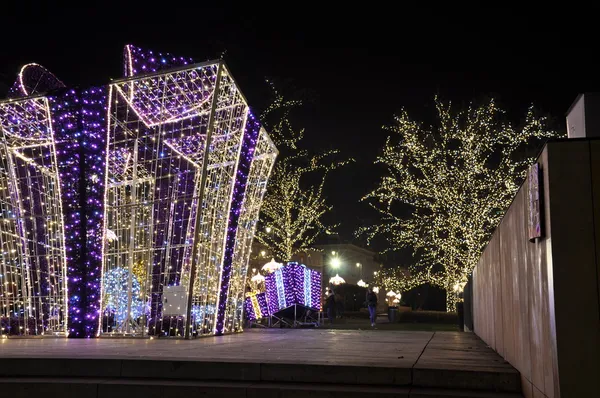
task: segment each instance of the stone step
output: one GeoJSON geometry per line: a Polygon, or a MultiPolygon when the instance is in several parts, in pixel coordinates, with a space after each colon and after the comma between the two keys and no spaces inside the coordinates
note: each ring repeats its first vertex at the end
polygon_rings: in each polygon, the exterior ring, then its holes
{"type": "Polygon", "coordinates": [[[173,382],[232,383],[299,385],[305,383],[307,387],[329,384],[335,389],[339,386],[369,388],[395,388],[394,393],[414,388],[431,396],[453,396],[442,389],[466,391],[496,392],[518,394],[522,393],[520,373],[474,335],[456,332],[339,331],[323,331],[311,329],[268,329],[263,331],[196,340],[142,339],[71,339],[21,340],[5,339],[0,346],[0,378],[90,378],[114,380],[169,380],[173,382]]]}
{"type": "Polygon", "coordinates": [[[476,370],[461,368],[457,366],[444,368],[427,365],[403,368],[374,366],[294,363],[271,363],[157,360],[77,358],[6,358],[0,362],[0,377],[47,377],[66,378],[71,377],[82,378],[89,377],[113,379],[155,379],[223,382],[314,383],[349,385],[392,386],[403,387],[461,389],[517,393],[521,392],[521,380],[518,372],[504,369],[481,367],[476,370]]]}
{"type": "Polygon", "coordinates": [[[0,381],[0,389],[4,395],[14,398],[37,396],[42,395],[52,397],[114,398],[139,396],[146,398],[178,398],[184,396],[200,396],[205,398],[218,397],[275,398],[291,397],[332,398],[338,397],[349,398],[391,397],[406,398],[523,398],[521,394],[452,389],[428,389],[392,386],[352,385],[309,383],[237,382],[233,381],[223,382],[153,379],[99,378],[82,377],[76,378],[32,378],[2,377],[0,381]]]}

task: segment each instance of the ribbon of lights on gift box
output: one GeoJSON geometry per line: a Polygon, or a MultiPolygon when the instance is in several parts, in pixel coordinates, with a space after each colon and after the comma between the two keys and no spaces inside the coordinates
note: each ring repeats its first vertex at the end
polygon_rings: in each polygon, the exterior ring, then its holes
{"type": "Polygon", "coordinates": [[[319,310],[321,306],[321,274],[317,271],[312,270],[302,264],[291,262],[283,267],[266,276],[265,282],[269,312],[273,314],[281,310],[294,305],[299,305],[314,309],[319,310]]]}

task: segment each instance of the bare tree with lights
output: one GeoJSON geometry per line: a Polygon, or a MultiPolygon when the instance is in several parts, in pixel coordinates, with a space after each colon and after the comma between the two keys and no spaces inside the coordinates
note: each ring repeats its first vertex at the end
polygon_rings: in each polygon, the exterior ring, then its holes
{"type": "Polygon", "coordinates": [[[326,179],[329,172],[350,162],[350,160],[338,160],[339,151],[332,150],[314,154],[299,148],[304,135],[304,129],[294,129],[290,119],[291,112],[304,104],[302,100],[288,100],[278,91],[272,83],[268,82],[272,90],[273,100],[263,113],[261,119],[268,129],[275,144],[280,151],[280,155],[270,177],[268,188],[261,209],[260,226],[255,235],[258,241],[268,248],[272,256],[281,261],[289,261],[295,253],[308,249],[319,236],[335,227],[335,225],[324,225],[323,216],[333,208],[326,201],[324,190],[326,179]]]}
{"type": "Polygon", "coordinates": [[[391,249],[411,248],[416,262],[410,269],[411,276],[400,282],[393,280],[399,276],[393,271],[380,274],[379,283],[387,288],[408,289],[426,282],[447,290],[447,311],[454,311],[457,297],[453,292],[466,278],[476,264],[493,231],[508,208],[522,181],[527,168],[535,159],[527,154],[544,140],[559,135],[549,128],[547,118],[537,116],[532,107],[527,113],[522,127],[518,128],[509,123],[504,113],[493,100],[458,111],[436,98],[437,122],[435,126],[427,127],[410,119],[405,110],[395,118],[395,123],[386,129],[391,133],[377,162],[386,166],[387,172],[375,189],[364,197],[382,216],[379,224],[361,229],[358,233],[365,233],[369,240],[377,236],[383,236],[391,249]]]}

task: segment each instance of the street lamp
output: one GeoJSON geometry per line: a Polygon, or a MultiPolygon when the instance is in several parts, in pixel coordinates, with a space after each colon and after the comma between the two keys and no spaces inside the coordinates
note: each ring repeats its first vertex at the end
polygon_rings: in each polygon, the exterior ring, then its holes
{"type": "Polygon", "coordinates": [[[266,227],[265,229],[266,233],[270,233],[272,229],[270,228],[272,227],[266,227]]]}
{"type": "Polygon", "coordinates": [[[394,305],[397,293],[394,292],[394,291],[390,291],[385,295],[387,296],[388,304],[390,307],[394,305]]]}
{"type": "Polygon", "coordinates": [[[330,277],[329,283],[334,285],[337,286],[341,284],[345,283],[345,280],[338,275],[337,273],[336,276],[331,278],[330,277]]]}
{"type": "Polygon", "coordinates": [[[275,272],[275,271],[283,266],[283,264],[279,263],[278,263],[272,258],[270,262],[265,264],[262,268],[262,270],[268,273],[270,273],[275,272]]]}
{"type": "Polygon", "coordinates": [[[341,263],[340,259],[337,257],[335,257],[331,259],[330,263],[333,268],[337,268],[340,267],[341,263]]]}

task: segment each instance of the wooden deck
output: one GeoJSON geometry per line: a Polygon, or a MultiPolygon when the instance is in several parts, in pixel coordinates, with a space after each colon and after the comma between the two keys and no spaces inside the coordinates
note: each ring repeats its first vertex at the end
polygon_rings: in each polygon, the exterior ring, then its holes
{"type": "Polygon", "coordinates": [[[61,390],[60,394],[90,394],[94,396],[115,396],[115,390],[152,389],[162,398],[178,388],[218,390],[221,397],[225,387],[237,391],[233,396],[251,396],[252,391],[264,393],[278,391],[277,396],[288,396],[291,391],[303,391],[314,396],[319,389],[327,396],[336,396],[335,391],[346,397],[360,391],[362,396],[427,396],[520,397],[520,374],[475,336],[469,333],[445,332],[351,331],[308,329],[265,329],[247,331],[242,334],[192,340],[138,339],[0,339],[0,389],[5,392],[13,388],[18,394],[24,381],[30,386],[26,393],[33,393],[33,388],[70,388],[67,393],[61,390]],[[439,395],[447,390],[455,395],[439,395]]]}

